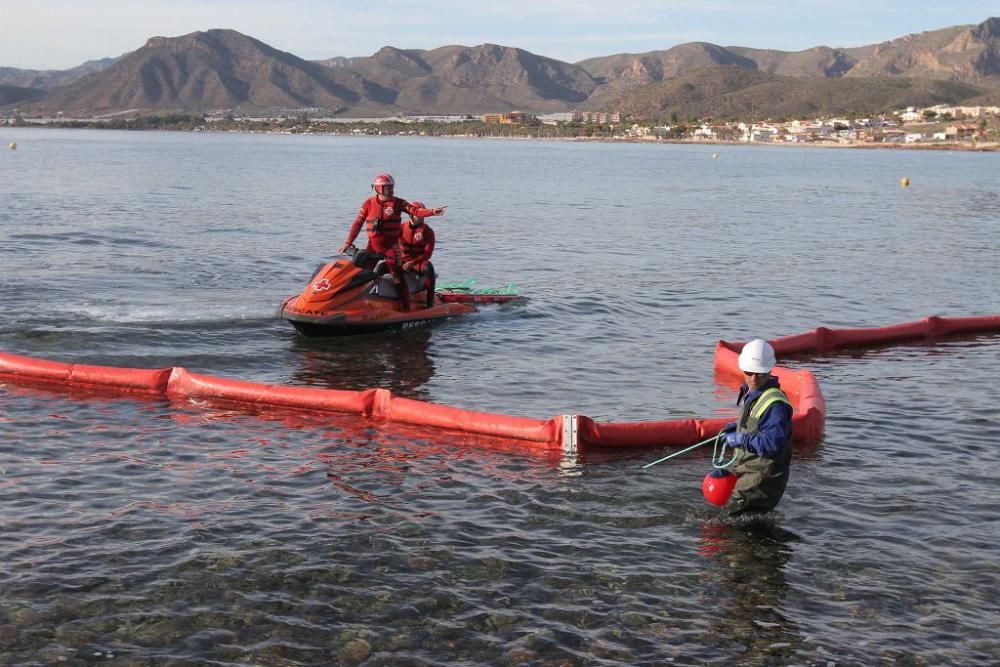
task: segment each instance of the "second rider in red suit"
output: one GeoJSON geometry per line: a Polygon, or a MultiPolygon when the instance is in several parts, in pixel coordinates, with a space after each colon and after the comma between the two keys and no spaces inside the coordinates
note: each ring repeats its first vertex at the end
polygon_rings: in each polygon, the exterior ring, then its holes
{"type": "MultiPolygon", "coordinates": [[[[410,220],[403,223],[400,241],[400,245],[402,256],[402,270],[418,274],[418,279],[425,285],[426,293],[426,307],[430,309],[433,305],[436,278],[434,268],[430,260],[433,253],[435,242],[435,236],[433,230],[424,222],[424,218],[410,213],[410,220]]],[[[423,209],[423,203],[414,201],[411,205],[423,209]]]]}

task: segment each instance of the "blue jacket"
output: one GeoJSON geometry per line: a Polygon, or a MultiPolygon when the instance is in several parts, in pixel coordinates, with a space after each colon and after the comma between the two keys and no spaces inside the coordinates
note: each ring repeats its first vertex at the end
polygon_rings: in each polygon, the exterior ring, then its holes
{"type": "MultiPolygon", "coordinates": [[[[762,457],[775,459],[791,441],[791,428],[792,408],[787,404],[777,400],[769,406],[759,420],[757,433],[747,433],[745,448],[762,457]]],[[[778,380],[772,376],[764,386],[751,392],[746,384],[742,385],[737,400],[737,405],[747,405],[756,400],[764,390],[773,387],[780,387],[778,380]]]]}

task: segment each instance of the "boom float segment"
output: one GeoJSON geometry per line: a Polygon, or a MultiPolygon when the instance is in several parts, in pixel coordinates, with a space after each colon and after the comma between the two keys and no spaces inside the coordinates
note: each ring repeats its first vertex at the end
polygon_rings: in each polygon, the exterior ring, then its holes
{"type": "MultiPolygon", "coordinates": [[[[263,384],[192,373],[183,368],[139,369],[73,364],[0,353],[0,380],[25,384],[58,385],[120,395],[139,395],[181,400],[202,399],[290,409],[353,414],[387,422],[509,440],[528,452],[577,456],[598,448],[688,446],[716,434],[728,420],[724,418],[612,423],[599,423],[586,416],[565,415],[545,420],[478,412],[393,396],[388,389],[353,391],[263,384]]],[[[873,346],[919,339],[932,339],[948,335],[1000,331],[1000,315],[950,318],[930,317],[919,321],[875,328],[834,329],[822,328],[769,341],[778,355],[825,353],[840,348],[873,346]]],[[[795,443],[814,444],[822,438],[825,419],[825,403],[817,380],[809,370],[776,366],[773,371],[793,404],[793,431],[795,443]]],[[[736,361],[744,343],[718,341],[714,363],[717,378],[734,382],[742,378],[736,361]]]]}

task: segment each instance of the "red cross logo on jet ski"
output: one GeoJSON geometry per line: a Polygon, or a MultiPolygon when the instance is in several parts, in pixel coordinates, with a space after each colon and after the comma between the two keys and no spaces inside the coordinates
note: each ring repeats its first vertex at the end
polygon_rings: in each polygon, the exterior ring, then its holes
{"type": "Polygon", "coordinates": [[[320,292],[329,290],[331,287],[330,279],[324,278],[320,280],[313,284],[312,288],[313,292],[320,292]]]}

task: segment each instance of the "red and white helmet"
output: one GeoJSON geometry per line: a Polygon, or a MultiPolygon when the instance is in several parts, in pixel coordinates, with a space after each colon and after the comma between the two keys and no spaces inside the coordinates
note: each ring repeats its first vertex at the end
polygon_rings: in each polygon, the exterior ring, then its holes
{"type": "Polygon", "coordinates": [[[394,186],[394,180],[392,176],[388,174],[379,174],[374,179],[372,183],[372,189],[378,194],[382,194],[384,186],[394,186]]]}

